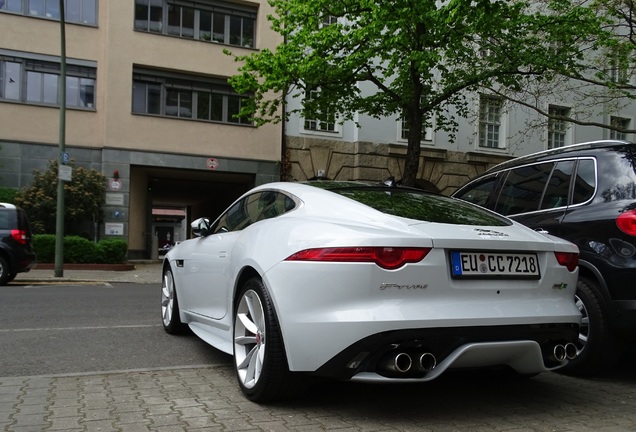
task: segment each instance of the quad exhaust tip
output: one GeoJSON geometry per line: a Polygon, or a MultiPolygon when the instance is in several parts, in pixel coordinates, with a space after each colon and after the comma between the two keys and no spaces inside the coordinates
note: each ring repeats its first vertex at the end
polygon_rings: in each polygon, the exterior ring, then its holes
{"type": "Polygon", "coordinates": [[[553,358],[559,362],[562,362],[566,360],[572,360],[576,358],[578,354],[578,351],[575,344],[571,343],[564,344],[566,345],[559,344],[555,345],[553,349],[553,358]]]}
{"type": "Polygon", "coordinates": [[[432,353],[426,352],[414,355],[405,352],[401,352],[396,354],[386,356],[384,360],[381,362],[380,367],[385,370],[398,373],[405,374],[411,371],[414,367],[421,372],[429,372],[436,367],[437,363],[436,358],[432,353]]]}

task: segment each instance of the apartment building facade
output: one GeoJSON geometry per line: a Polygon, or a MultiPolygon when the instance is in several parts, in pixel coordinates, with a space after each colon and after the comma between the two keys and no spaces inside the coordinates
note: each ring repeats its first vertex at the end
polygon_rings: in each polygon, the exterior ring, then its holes
{"type": "MultiPolygon", "coordinates": [[[[561,91],[557,88],[543,94],[536,104],[537,110],[508,102],[503,97],[488,92],[471,94],[471,116],[466,118],[457,117],[458,129],[452,136],[443,131],[435,131],[435,120],[423,131],[421,139],[421,154],[416,186],[449,195],[467,181],[494,165],[508,159],[548,149],[582,142],[607,139],[634,141],[636,115],[636,101],[625,98],[605,104],[602,97],[584,99],[565,88],[561,91]],[[561,119],[549,120],[544,113],[574,120],[570,122],[561,119]],[[615,129],[604,128],[598,125],[612,125],[615,129]]],[[[401,179],[408,136],[408,126],[399,115],[377,119],[360,113],[352,121],[338,122],[338,118],[308,119],[293,115],[286,126],[285,135],[286,167],[290,179],[301,180],[311,178],[383,180],[391,177],[401,179]]],[[[299,109],[300,98],[289,98],[289,110],[299,109]]],[[[636,76],[622,77],[636,86],[636,76]]],[[[362,93],[375,90],[361,86],[362,93]]]]}
{"type": "MultiPolygon", "coordinates": [[[[266,16],[273,12],[265,0],[130,0],[126,1],[66,0],[67,105],[66,152],[76,165],[98,170],[108,178],[104,224],[97,229],[98,238],[121,237],[129,242],[129,258],[153,258],[160,248],[188,237],[188,223],[198,216],[214,216],[249,187],[278,179],[303,180],[319,177],[348,180],[383,180],[391,176],[401,179],[409,128],[398,115],[377,119],[359,113],[352,121],[340,123],[337,118],[308,119],[293,115],[285,124],[256,127],[234,116],[243,100],[226,82],[238,66],[224,49],[239,55],[278,45],[283,40],[270,29],[266,16]]],[[[49,161],[59,158],[59,109],[60,39],[59,0],[0,0],[0,185],[18,188],[31,184],[33,169],[45,170],[49,161]]],[[[472,117],[458,119],[459,125],[454,137],[435,129],[435,118],[422,135],[418,186],[447,194],[492,165],[513,157],[578,142],[608,138],[634,140],[634,135],[561,121],[549,121],[533,110],[510,104],[497,96],[486,92],[472,94],[472,117]]],[[[586,122],[634,129],[636,103],[627,101],[618,108],[609,106],[587,112],[586,122]]],[[[566,91],[546,93],[537,105],[542,111],[582,120],[581,101],[566,91]]],[[[288,109],[298,108],[299,98],[288,98],[288,109]]],[[[372,93],[372,87],[360,89],[372,93]]]]}
{"type": "MultiPolygon", "coordinates": [[[[271,12],[266,1],[239,1],[209,0],[181,2],[169,0],[66,0],[66,112],[65,155],[77,166],[96,169],[108,178],[104,223],[95,234],[100,238],[125,238],[129,243],[129,258],[149,258],[157,254],[157,249],[185,238],[188,234],[188,222],[197,217],[215,215],[251,186],[280,179],[282,128],[274,125],[255,128],[248,121],[234,118],[243,100],[226,82],[235,73],[237,65],[223,50],[243,54],[280,44],[279,36],[270,30],[265,16],[271,12]]],[[[0,0],[0,182],[3,186],[17,188],[31,184],[33,170],[47,170],[49,161],[60,159],[60,106],[58,94],[61,69],[61,33],[59,0],[0,0]]]]}

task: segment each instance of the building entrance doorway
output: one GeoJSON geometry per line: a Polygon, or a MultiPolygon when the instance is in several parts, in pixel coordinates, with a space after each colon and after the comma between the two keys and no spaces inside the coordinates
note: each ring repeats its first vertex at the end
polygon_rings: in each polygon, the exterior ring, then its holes
{"type": "Polygon", "coordinates": [[[155,259],[166,252],[178,242],[191,238],[190,223],[200,217],[215,218],[240,195],[254,186],[254,175],[227,173],[212,171],[163,168],[142,166],[132,166],[131,177],[134,184],[131,185],[130,212],[131,241],[129,245],[129,259],[132,255],[137,259],[155,259]],[[144,233],[142,242],[133,245],[135,234],[140,231],[144,233]]]}

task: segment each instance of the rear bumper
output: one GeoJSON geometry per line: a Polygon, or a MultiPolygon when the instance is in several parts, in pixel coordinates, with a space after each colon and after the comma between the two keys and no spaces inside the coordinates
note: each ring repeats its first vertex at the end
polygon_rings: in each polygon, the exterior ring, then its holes
{"type": "Polygon", "coordinates": [[[425,381],[432,380],[448,369],[459,368],[472,368],[492,366],[508,366],[522,374],[532,374],[563,367],[567,362],[556,360],[553,355],[555,346],[576,342],[578,335],[578,324],[544,324],[542,325],[521,325],[486,327],[468,327],[417,329],[385,332],[370,336],[350,346],[338,354],[316,371],[317,375],[337,378],[367,381],[390,380],[406,380],[425,381]],[[437,364],[432,370],[424,372],[416,368],[404,373],[393,373],[382,366],[386,359],[404,352],[414,359],[424,353],[433,354],[437,364]]]}
{"type": "Polygon", "coordinates": [[[35,254],[24,254],[17,256],[13,257],[11,264],[11,273],[20,273],[27,272],[34,268],[37,263],[35,254]]]}
{"type": "Polygon", "coordinates": [[[574,302],[577,275],[562,268],[544,264],[544,277],[540,280],[452,280],[446,270],[447,255],[433,250],[422,263],[408,265],[398,271],[388,271],[367,263],[336,264],[324,263],[283,262],[264,274],[264,281],[270,292],[279,321],[290,370],[347,378],[355,374],[347,364],[358,361],[380,361],[368,358],[363,353],[382,356],[395,346],[417,350],[419,344],[426,347],[441,361],[454,351],[470,343],[530,341],[541,347],[547,342],[576,342],[581,315],[574,302]]]}

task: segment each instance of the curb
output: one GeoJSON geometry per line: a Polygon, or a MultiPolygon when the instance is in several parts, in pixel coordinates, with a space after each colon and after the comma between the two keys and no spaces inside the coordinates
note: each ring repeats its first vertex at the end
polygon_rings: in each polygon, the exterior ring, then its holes
{"type": "MultiPolygon", "coordinates": [[[[66,270],[90,270],[113,271],[128,271],[133,270],[136,268],[135,264],[130,263],[122,264],[90,264],[68,263],[64,263],[62,267],[66,270]]],[[[51,263],[39,263],[31,270],[55,270],[55,264],[51,263]]]]}

